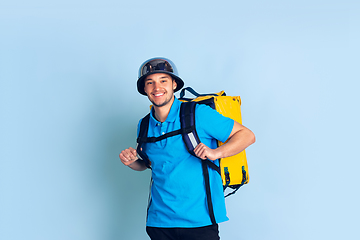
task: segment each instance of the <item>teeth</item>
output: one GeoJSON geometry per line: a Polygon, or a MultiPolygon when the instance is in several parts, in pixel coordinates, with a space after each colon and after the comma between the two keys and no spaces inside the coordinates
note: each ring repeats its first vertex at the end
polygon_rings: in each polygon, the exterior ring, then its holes
{"type": "Polygon", "coordinates": [[[162,94],[164,93],[162,93],[155,94],[156,97],[164,95],[162,94]]]}

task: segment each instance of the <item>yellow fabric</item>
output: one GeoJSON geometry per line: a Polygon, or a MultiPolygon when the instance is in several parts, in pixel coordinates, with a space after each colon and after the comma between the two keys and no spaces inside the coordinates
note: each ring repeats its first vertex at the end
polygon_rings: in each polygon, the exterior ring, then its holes
{"type": "MultiPolygon", "coordinates": [[[[220,92],[215,94],[218,96],[201,96],[190,100],[197,102],[204,100],[213,98],[215,105],[215,109],[224,116],[232,119],[236,121],[241,124],[242,123],[241,112],[241,100],[239,96],[231,97],[233,96],[220,96],[224,94],[224,90],[220,92]]],[[[241,184],[243,179],[242,167],[244,167],[246,174],[246,179],[245,183],[246,185],[249,181],[248,166],[246,156],[245,150],[240,153],[231,157],[223,158],[220,161],[221,174],[224,187],[226,183],[225,180],[224,168],[227,167],[230,174],[230,186],[235,185],[241,184]]],[[[219,147],[225,143],[218,141],[219,147]]],[[[184,102],[186,100],[180,100],[184,102]]]]}

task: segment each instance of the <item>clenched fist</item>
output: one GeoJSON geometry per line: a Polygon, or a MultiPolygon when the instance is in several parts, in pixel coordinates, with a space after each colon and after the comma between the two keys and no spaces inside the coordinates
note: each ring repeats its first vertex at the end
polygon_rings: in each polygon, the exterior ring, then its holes
{"type": "Polygon", "coordinates": [[[127,166],[133,163],[137,160],[138,160],[137,153],[135,149],[131,147],[129,147],[129,148],[122,151],[119,155],[120,159],[123,164],[127,166]]]}
{"type": "Polygon", "coordinates": [[[207,159],[211,160],[215,160],[219,158],[218,153],[216,149],[212,149],[206,146],[205,144],[201,143],[195,147],[194,152],[196,155],[198,157],[204,160],[207,159]]]}

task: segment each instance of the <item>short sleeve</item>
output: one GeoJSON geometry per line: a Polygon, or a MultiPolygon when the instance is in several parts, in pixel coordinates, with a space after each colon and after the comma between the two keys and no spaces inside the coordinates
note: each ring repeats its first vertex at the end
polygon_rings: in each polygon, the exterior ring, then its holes
{"type": "Polygon", "coordinates": [[[196,108],[195,117],[195,122],[196,128],[198,135],[209,138],[213,138],[222,142],[225,142],[229,137],[234,125],[234,120],[224,116],[215,110],[208,106],[203,104],[197,104],[196,108]]]}

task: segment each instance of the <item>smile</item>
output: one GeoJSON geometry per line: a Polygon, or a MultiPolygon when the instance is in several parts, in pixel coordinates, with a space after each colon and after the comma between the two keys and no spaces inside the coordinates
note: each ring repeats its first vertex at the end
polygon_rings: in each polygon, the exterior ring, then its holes
{"type": "Polygon", "coordinates": [[[157,93],[152,95],[156,96],[154,97],[160,97],[164,95],[164,93],[157,93]]]}

